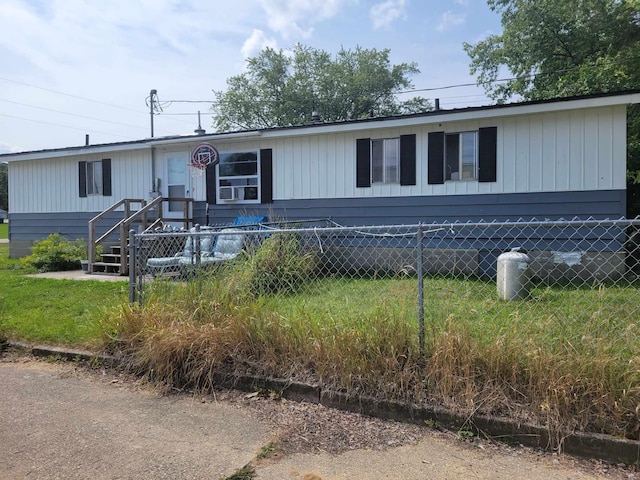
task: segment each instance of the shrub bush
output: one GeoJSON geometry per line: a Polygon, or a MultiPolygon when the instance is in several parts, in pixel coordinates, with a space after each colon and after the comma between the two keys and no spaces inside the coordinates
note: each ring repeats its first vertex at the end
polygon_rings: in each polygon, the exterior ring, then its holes
{"type": "Polygon", "coordinates": [[[77,239],[73,242],[64,238],[59,234],[55,233],[42,240],[36,241],[32,247],[32,254],[22,259],[23,264],[28,267],[32,267],[42,272],[55,271],[75,270],[80,268],[80,259],[87,259],[87,246],[84,239],[77,239]]]}

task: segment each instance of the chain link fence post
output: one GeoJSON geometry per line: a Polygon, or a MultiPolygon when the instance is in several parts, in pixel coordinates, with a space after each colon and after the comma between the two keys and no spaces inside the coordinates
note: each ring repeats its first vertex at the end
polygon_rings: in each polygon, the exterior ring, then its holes
{"type": "Polygon", "coordinates": [[[425,355],[425,337],[424,314],[424,286],[423,263],[423,237],[424,235],[422,223],[418,225],[416,236],[417,246],[416,270],[418,279],[418,314],[419,336],[419,347],[420,361],[424,363],[425,355]]]}
{"type": "Polygon", "coordinates": [[[129,303],[136,303],[136,296],[137,291],[136,276],[137,254],[137,250],[135,240],[135,232],[132,228],[129,232],[129,242],[128,246],[129,254],[129,303]]]}

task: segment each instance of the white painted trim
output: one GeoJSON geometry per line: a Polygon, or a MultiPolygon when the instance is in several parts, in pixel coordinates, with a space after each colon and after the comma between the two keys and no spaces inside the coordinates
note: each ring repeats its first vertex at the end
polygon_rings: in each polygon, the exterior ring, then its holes
{"type": "Polygon", "coordinates": [[[159,146],[188,143],[201,143],[207,141],[215,142],[222,141],[231,141],[236,139],[240,139],[244,140],[248,137],[260,137],[262,132],[253,130],[255,131],[246,131],[236,132],[205,135],[186,135],[182,138],[177,138],[149,140],[149,145],[155,146],[159,146]]]}
{"type": "Polygon", "coordinates": [[[108,144],[99,146],[71,147],[64,149],[48,150],[11,154],[7,154],[9,155],[3,160],[9,163],[23,161],[69,157],[77,156],[96,155],[115,152],[120,152],[138,150],[149,150],[149,146],[145,144],[136,143],[131,145],[121,144],[114,145],[108,144]]]}

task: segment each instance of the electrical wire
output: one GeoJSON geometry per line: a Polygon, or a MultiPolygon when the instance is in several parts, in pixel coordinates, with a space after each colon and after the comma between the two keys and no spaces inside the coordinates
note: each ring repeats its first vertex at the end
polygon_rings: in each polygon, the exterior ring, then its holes
{"type": "Polygon", "coordinates": [[[138,125],[133,125],[124,123],[101,119],[93,117],[61,111],[61,110],[52,109],[24,103],[9,100],[0,98],[0,101],[13,104],[46,111],[87,119],[117,125],[124,126],[132,128],[144,129],[148,128],[138,125]]]}
{"type": "Polygon", "coordinates": [[[146,112],[144,112],[126,107],[109,103],[72,94],[70,94],[47,88],[38,86],[24,82],[8,79],[4,77],[0,77],[0,81],[1,80],[17,84],[22,85],[41,90],[46,91],[57,94],[90,102],[108,106],[132,112],[146,114],[146,112]]]}
{"type": "Polygon", "coordinates": [[[83,128],[81,128],[49,122],[10,115],[0,113],[0,116],[10,118],[43,124],[53,126],[64,128],[72,129],[81,131],[113,136],[130,139],[131,140],[137,140],[137,138],[113,133],[111,133],[83,128]]]}

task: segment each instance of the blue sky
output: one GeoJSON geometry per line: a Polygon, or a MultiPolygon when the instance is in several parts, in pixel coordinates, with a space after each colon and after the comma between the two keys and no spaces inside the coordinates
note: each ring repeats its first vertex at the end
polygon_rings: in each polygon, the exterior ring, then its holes
{"type": "MultiPolygon", "coordinates": [[[[412,78],[415,88],[428,89],[476,82],[469,72],[469,60],[462,47],[463,42],[473,43],[501,30],[499,15],[491,11],[484,0],[237,0],[233,1],[171,0],[0,0],[0,153],[82,145],[88,133],[91,143],[108,143],[150,137],[149,109],[144,103],[151,89],[156,89],[165,109],[155,117],[155,136],[191,133],[197,126],[197,110],[202,110],[202,127],[212,132],[210,104],[174,102],[178,100],[213,100],[212,90],[225,90],[227,77],[243,72],[246,57],[255,55],[266,46],[286,50],[299,43],[334,53],[341,48],[390,48],[392,63],[416,62],[422,73],[412,78]]],[[[426,98],[440,98],[442,109],[490,104],[481,87],[471,86],[421,92],[426,98]]]]}

